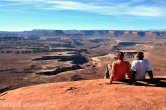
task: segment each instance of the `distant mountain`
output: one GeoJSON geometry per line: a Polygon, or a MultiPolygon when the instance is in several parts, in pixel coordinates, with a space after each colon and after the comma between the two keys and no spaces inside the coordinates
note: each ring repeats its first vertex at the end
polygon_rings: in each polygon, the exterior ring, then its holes
{"type": "Polygon", "coordinates": [[[0,31],[0,37],[31,37],[31,38],[38,37],[150,37],[162,39],[166,39],[166,31],[138,31],[116,30],[34,30],[30,31],[16,32],[0,31]]]}
{"type": "Polygon", "coordinates": [[[66,34],[80,34],[81,31],[79,30],[64,30],[62,31],[66,34]]]}

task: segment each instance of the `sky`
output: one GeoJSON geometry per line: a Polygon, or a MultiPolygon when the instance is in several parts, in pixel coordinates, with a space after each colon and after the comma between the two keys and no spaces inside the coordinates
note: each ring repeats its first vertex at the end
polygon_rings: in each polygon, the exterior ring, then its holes
{"type": "Polygon", "coordinates": [[[76,30],[134,30],[139,30],[166,29],[166,0],[0,0],[0,31],[19,31],[37,29],[54,29],[71,30],[75,29],[76,30]]]}

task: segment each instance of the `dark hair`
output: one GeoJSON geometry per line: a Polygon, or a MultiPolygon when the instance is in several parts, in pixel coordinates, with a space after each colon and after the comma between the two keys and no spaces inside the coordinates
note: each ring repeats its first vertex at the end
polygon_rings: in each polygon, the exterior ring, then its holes
{"type": "Polygon", "coordinates": [[[144,53],[143,52],[139,52],[136,54],[138,58],[144,58],[144,53]]]}
{"type": "Polygon", "coordinates": [[[121,61],[124,57],[124,54],[126,53],[123,52],[118,52],[116,55],[117,59],[121,59],[121,61]]]}

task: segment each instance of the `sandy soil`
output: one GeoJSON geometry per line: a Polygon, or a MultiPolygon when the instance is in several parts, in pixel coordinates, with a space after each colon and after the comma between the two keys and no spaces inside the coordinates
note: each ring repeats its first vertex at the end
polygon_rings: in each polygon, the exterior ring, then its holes
{"type": "Polygon", "coordinates": [[[165,110],[166,108],[166,92],[165,88],[158,87],[154,87],[153,85],[142,86],[138,86],[130,85],[118,82],[113,82],[115,83],[111,85],[105,84],[109,81],[105,79],[100,79],[96,80],[91,80],[83,81],[69,82],[53,83],[34,86],[25,87],[14,90],[1,94],[0,95],[0,110],[31,110],[29,109],[38,110],[127,110],[131,109],[138,110],[165,110]]]}

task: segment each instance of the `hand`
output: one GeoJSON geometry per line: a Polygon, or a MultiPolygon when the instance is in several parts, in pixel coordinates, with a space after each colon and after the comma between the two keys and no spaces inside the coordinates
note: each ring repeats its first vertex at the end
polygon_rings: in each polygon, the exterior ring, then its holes
{"type": "Polygon", "coordinates": [[[109,85],[113,84],[112,83],[112,80],[110,80],[109,85]]]}
{"type": "Polygon", "coordinates": [[[151,78],[150,81],[152,84],[156,84],[153,78],[151,78]]]}
{"type": "Polygon", "coordinates": [[[134,84],[133,83],[130,79],[129,84],[130,85],[134,84]]]}

